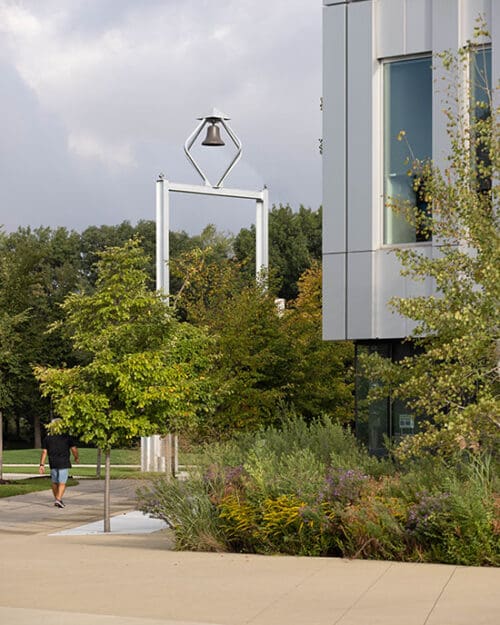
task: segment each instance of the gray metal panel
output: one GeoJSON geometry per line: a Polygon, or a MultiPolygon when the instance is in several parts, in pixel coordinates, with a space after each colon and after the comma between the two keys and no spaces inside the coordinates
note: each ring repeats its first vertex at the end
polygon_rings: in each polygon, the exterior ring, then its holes
{"type": "MultiPolygon", "coordinates": [[[[492,3],[491,24],[490,29],[493,41],[492,50],[492,85],[497,85],[500,80],[500,2],[496,1],[492,3]]],[[[496,107],[500,106],[500,94],[498,89],[494,89],[493,95],[496,107]]]]}
{"type": "MultiPolygon", "coordinates": [[[[433,292],[433,284],[431,279],[427,279],[422,282],[401,275],[401,264],[393,250],[382,249],[375,252],[374,269],[374,316],[375,320],[374,327],[374,338],[381,338],[385,339],[406,337],[410,335],[415,325],[412,321],[397,314],[389,306],[389,301],[395,297],[405,298],[423,296],[430,296],[433,292]]],[[[432,254],[432,247],[428,245],[416,246],[420,253],[428,257],[432,254]]]]}
{"type": "Polygon", "coordinates": [[[432,0],[406,0],[405,39],[405,54],[416,54],[431,51],[432,47],[432,0]]]}
{"type": "MultiPolygon", "coordinates": [[[[423,281],[417,281],[406,278],[405,281],[405,297],[411,297],[430,296],[436,293],[435,284],[433,279],[427,278],[423,281]]],[[[435,248],[429,245],[430,246],[421,246],[419,252],[423,255],[430,257],[435,254],[435,248]]],[[[416,322],[406,319],[406,329],[405,336],[410,336],[416,326],[416,322]]]]}
{"type": "Polygon", "coordinates": [[[349,253],[347,257],[347,338],[352,339],[368,339],[373,337],[373,252],[362,252],[358,253],[349,253]]]}
{"type": "Polygon", "coordinates": [[[348,68],[347,75],[348,100],[347,109],[348,146],[347,153],[347,187],[348,191],[347,244],[348,251],[360,251],[372,249],[372,85],[373,65],[372,42],[372,4],[368,2],[349,4],[347,30],[348,34],[347,49],[348,68]]]}
{"type": "Polygon", "coordinates": [[[345,264],[346,254],[328,254],[323,256],[323,289],[322,293],[323,305],[323,340],[342,340],[346,339],[346,313],[345,264]]]}
{"type": "MultiPolygon", "coordinates": [[[[432,17],[433,25],[432,31],[433,53],[451,49],[457,51],[459,44],[459,21],[458,0],[434,0],[432,5],[433,13],[432,17]]],[[[433,160],[440,167],[445,167],[450,149],[450,144],[446,128],[446,119],[442,111],[447,105],[445,102],[446,98],[445,87],[449,82],[447,73],[443,70],[441,62],[437,59],[433,75],[436,84],[440,89],[433,89],[433,160]],[[444,75],[445,81],[441,80],[444,75]]]]}
{"type": "Polygon", "coordinates": [[[376,53],[378,58],[385,58],[404,54],[405,49],[404,40],[405,27],[404,29],[405,5],[405,0],[379,0],[376,10],[376,41],[377,51],[376,53]]]}
{"type": "Polygon", "coordinates": [[[346,7],[338,5],[325,9],[323,20],[324,37],[323,56],[323,155],[322,159],[323,177],[323,249],[325,253],[342,252],[346,249],[346,97],[346,65],[345,61],[346,53],[345,43],[346,37],[346,7]]]}
{"type": "Polygon", "coordinates": [[[432,48],[434,53],[445,50],[452,49],[457,49],[459,44],[459,0],[433,0],[432,5],[432,48]]]}
{"type": "MultiPolygon", "coordinates": [[[[466,44],[467,40],[472,39],[475,26],[476,26],[478,17],[480,17],[485,20],[488,25],[491,24],[492,12],[492,0],[467,0],[467,2],[461,5],[461,13],[460,17],[461,29],[461,44],[466,44]]],[[[498,0],[494,0],[493,5],[498,5],[498,0]]]]}
{"type": "Polygon", "coordinates": [[[393,297],[405,297],[405,287],[404,280],[400,274],[401,269],[400,264],[393,251],[385,249],[380,249],[375,254],[375,281],[374,294],[375,300],[374,305],[375,311],[374,338],[400,338],[406,335],[406,324],[405,319],[393,312],[388,305],[389,300],[393,297]]]}

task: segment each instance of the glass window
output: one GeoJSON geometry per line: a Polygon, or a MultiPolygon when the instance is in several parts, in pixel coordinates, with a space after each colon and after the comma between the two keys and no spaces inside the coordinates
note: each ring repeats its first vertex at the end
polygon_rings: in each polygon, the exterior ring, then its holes
{"type": "MultiPolygon", "coordinates": [[[[480,122],[491,117],[491,105],[492,65],[491,48],[486,47],[476,49],[472,52],[470,67],[471,97],[472,123],[480,122]]],[[[479,140],[476,149],[476,161],[479,170],[481,164],[485,165],[490,172],[491,165],[490,156],[486,147],[479,140]]],[[[478,175],[478,190],[482,193],[488,193],[491,189],[491,176],[486,173],[478,175]]]]}
{"type": "Polygon", "coordinates": [[[490,113],[491,82],[492,64],[491,48],[487,47],[475,49],[471,58],[471,93],[476,117],[483,118],[490,113]]]}
{"type": "Polygon", "coordinates": [[[355,393],[356,413],[356,435],[367,447],[370,453],[377,455],[385,455],[387,451],[385,445],[384,438],[390,434],[390,405],[389,398],[368,402],[367,398],[371,387],[378,383],[373,380],[368,380],[359,369],[359,358],[360,354],[378,353],[385,358],[390,358],[390,344],[385,342],[379,342],[375,344],[366,345],[356,342],[356,355],[355,359],[356,373],[355,393]]]}
{"type": "Polygon", "coordinates": [[[355,345],[355,415],[356,435],[366,446],[371,454],[381,456],[386,455],[387,451],[385,439],[397,442],[405,436],[417,433],[419,429],[419,419],[403,401],[394,399],[389,396],[373,401],[368,401],[368,395],[371,389],[379,383],[373,379],[367,379],[360,366],[360,356],[377,352],[381,357],[395,362],[415,353],[414,344],[406,341],[380,341],[365,343],[357,341],[355,345]]]}
{"type": "Polygon", "coordinates": [[[421,211],[427,212],[428,206],[413,187],[413,179],[408,174],[409,167],[415,159],[424,160],[432,157],[432,62],[431,56],[384,63],[384,244],[409,243],[428,239],[428,235],[417,231],[403,216],[392,210],[387,204],[388,200],[409,201],[421,211]],[[405,131],[403,140],[399,140],[401,131],[405,131]]]}

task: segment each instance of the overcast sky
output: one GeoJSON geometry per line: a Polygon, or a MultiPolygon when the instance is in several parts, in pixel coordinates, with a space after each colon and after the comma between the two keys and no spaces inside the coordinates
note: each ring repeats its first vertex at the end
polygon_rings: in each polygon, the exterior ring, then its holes
{"type": "MultiPolygon", "coordinates": [[[[271,203],[290,203],[295,209],[301,204],[316,209],[321,202],[319,140],[321,133],[321,0],[0,0],[0,223],[9,231],[25,225],[60,225],[80,230],[89,225],[116,224],[124,220],[154,219],[155,178],[162,171],[172,182],[202,183],[182,152],[185,141],[197,123],[196,118],[217,108],[231,117],[230,125],[243,142],[243,157],[224,185],[253,190],[269,186],[271,203]]],[[[172,199],[171,229],[198,233],[210,222],[220,229],[235,232],[253,222],[254,206],[248,201],[196,199],[175,195],[172,199]]],[[[213,178],[231,156],[229,147],[195,151],[213,178]]]]}

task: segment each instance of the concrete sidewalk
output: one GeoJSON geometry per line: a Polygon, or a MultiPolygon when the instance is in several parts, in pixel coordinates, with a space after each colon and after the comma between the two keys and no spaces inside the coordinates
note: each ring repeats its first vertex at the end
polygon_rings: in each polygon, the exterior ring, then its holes
{"type": "MultiPolygon", "coordinates": [[[[245,625],[497,625],[500,621],[500,569],[495,569],[318,558],[175,552],[169,530],[143,535],[49,536],[53,531],[98,519],[100,509],[91,510],[91,503],[102,505],[102,483],[83,483],[68,490],[68,507],[60,511],[47,504],[48,493],[38,493],[0,502],[0,625],[191,625],[196,624],[245,625]]],[[[113,513],[134,508],[132,481],[117,481],[113,486],[113,513]]]]}
{"type": "MultiPolygon", "coordinates": [[[[56,509],[53,505],[53,498],[51,490],[41,491],[10,498],[0,498],[0,533],[8,532],[30,534],[43,533],[47,534],[99,520],[103,518],[103,497],[104,481],[88,479],[80,479],[79,485],[67,488],[64,497],[67,507],[63,509],[56,509]]],[[[114,515],[135,509],[135,493],[141,484],[141,480],[111,480],[111,514],[114,515]]]]}

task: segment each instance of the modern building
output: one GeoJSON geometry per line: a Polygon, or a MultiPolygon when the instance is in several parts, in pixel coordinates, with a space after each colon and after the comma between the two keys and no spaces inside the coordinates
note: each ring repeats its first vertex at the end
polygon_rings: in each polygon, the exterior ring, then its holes
{"type": "MultiPolygon", "coordinates": [[[[411,343],[402,341],[412,333],[412,323],[389,310],[387,301],[394,296],[429,295],[433,293],[432,281],[417,283],[401,276],[399,263],[392,250],[400,245],[413,247],[430,256],[437,253],[437,243],[418,232],[387,206],[386,198],[396,196],[417,200],[407,173],[406,157],[431,158],[439,165],[449,150],[442,102],[443,94],[439,87],[442,70],[434,55],[442,50],[457,50],[472,38],[478,15],[483,16],[492,40],[484,40],[471,67],[479,65],[491,84],[496,84],[500,75],[500,0],[323,0],[323,300],[324,340],[354,340],[358,354],[363,350],[375,350],[391,359],[398,359],[412,349],[411,343]],[[401,130],[405,131],[408,142],[396,139],[401,130]]],[[[418,426],[406,407],[388,399],[373,405],[363,419],[357,417],[357,433],[374,453],[382,453],[384,435],[394,438],[414,432],[418,426]]],[[[366,391],[365,385],[357,383],[357,404],[366,391]]]]}

